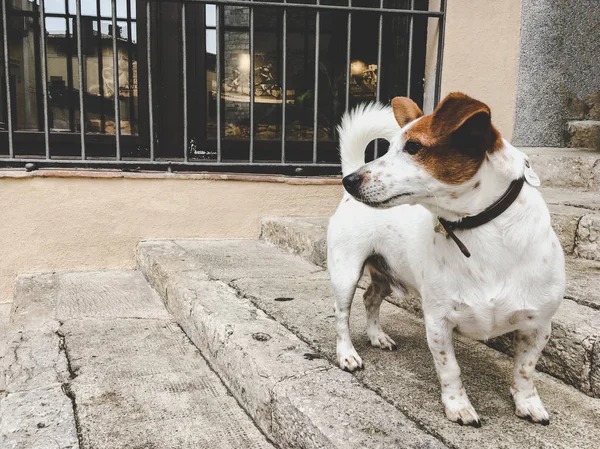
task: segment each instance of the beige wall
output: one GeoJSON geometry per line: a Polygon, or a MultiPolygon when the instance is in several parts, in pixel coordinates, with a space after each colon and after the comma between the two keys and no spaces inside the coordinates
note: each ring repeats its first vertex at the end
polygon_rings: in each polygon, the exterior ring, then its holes
{"type": "Polygon", "coordinates": [[[19,178],[2,178],[0,172],[0,215],[2,222],[0,229],[0,303],[11,300],[14,277],[19,273],[58,270],[79,270],[134,267],[134,247],[139,240],[155,238],[228,237],[258,238],[260,218],[267,216],[304,215],[325,215],[333,213],[341,197],[342,189],[341,185],[291,185],[284,183],[205,180],[158,179],[48,178],[37,177],[19,178]]]}
{"type": "MultiPolygon", "coordinates": [[[[504,137],[510,141],[513,131],[516,98],[517,74],[521,21],[521,0],[448,0],[447,11],[441,98],[452,91],[462,91],[488,104],[491,108],[493,121],[504,137]]],[[[432,70],[435,66],[437,27],[437,20],[430,20],[428,43],[427,79],[426,88],[430,99],[433,92],[431,78],[432,70]]],[[[430,8],[435,9],[440,5],[432,0],[430,8]]]]}

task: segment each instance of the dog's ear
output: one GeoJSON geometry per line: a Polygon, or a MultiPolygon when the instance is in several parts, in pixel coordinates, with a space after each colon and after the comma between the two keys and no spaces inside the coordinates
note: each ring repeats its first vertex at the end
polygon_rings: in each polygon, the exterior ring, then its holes
{"type": "Polygon", "coordinates": [[[490,108],[485,104],[462,93],[451,93],[439,104],[432,114],[431,125],[431,131],[436,138],[448,138],[456,148],[470,153],[479,153],[492,150],[497,144],[500,139],[499,132],[492,126],[490,108]]]}
{"type": "Polygon", "coordinates": [[[391,103],[394,115],[400,127],[404,127],[407,124],[423,115],[422,111],[414,101],[407,97],[402,97],[398,96],[398,97],[393,98],[391,103]]]}

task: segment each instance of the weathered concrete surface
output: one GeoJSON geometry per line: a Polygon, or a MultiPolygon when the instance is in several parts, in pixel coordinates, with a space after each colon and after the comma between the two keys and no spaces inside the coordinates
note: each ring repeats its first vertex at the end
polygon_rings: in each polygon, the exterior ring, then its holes
{"type": "Polygon", "coordinates": [[[588,120],[582,120],[580,121],[569,121],[567,124],[567,144],[569,147],[580,148],[600,149],[600,121],[588,120]]]}
{"type": "MultiPolygon", "coordinates": [[[[122,448],[229,448],[234,447],[267,448],[273,447],[255,426],[165,309],[159,296],[147,283],[141,273],[132,271],[105,271],[21,276],[16,282],[15,309],[11,327],[17,326],[3,361],[8,368],[2,371],[9,394],[2,402],[9,414],[16,410],[12,397],[18,401],[24,387],[33,386],[38,389],[25,391],[22,408],[30,407],[37,415],[34,392],[44,390],[39,385],[55,382],[66,401],[56,414],[61,423],[70,421],[72,433],[80,440],[82,449],[122,448]]],[[[22,429],[18,447],[55,448],[54,440],[45,435],[38,439],[29,414],[16,414],[10,425],[22,429]]],[[[0,447],[6,447],[0,438],[0,447]]]]}
{"type": "MultiPolygon", "coordinates": [[[[352,329],[355,345],[366,363],[366,369],[356,374],[358,380],[376,392],[426,429],[454,447],[503,448],[521,447],[525,440],[530,447],[592,448],[596,446],[600,431],[597,425],[600,408],[599,402],[547,375],[538,374],[538,387],[551,414],[550,428],[534,426],[515,417],[513,406],[508,390],[510,383],[511,363],[508,357],[479,343],[468,340],[457,339],[457,350],[467,389],[484,422],[482,429],[462,428],[446,420],[439,398],[439,386],[427,347],[422,320],[388,303],[383,303],[382,322],[387,332],[398,342],[401,349],[396,352],[383,352],[369,345],[364,330],[364,308],[358,291],[352,314],[352,329]]],[[[237,289],[239,294],[247,298],[310,345],[311,350],[333,361],[335,357],[334,321],[331,307],[333,302],[329,281],[312,265],[296,258],[296,268],[287,275],[282,275],[278,267],[289,266],[294,257],[270,246],[244,241],[198,241],[186,244],[190,255],[206,264],[204,272],[214,279],[217,272],[211,267],[218,266],[220,271],[227,272],[227,264],[237,274],[235,279],[225,275],[223,280],[237,289]],[[275,276],[265,279],[266,261],[271,264],[275,276]]],[[[207,281],[182,281],[189,274],[174,275],[168,291],[169,302],[178,285],[187,285],[178,296],[194,302],[194,297],[213,297],[214,293],[204,294],[207,281]]],[[[225,314],[230,307],[220,307],[218,313],[225,314]]],[[[230,344],[223,334],[221,341],[230,344]]]]}
{"type": "Polygon", "coordinates": [[[542,187],[584,190],[600,190],[600,173],[598,169],[600,162],[600,153],[589,149],[573,148],[552,148],[526,147],[519,149],[528,155],[532,166],[542,183],[542,187]]]}
{"type": "Polygon", "coordinates": [[[64,336],[72,371],[77,375],[70,385],[76,404],[83,448],[95,449],[120,447],[185,448],[225,449],[234,447],[267,448],[273,447],[258,430],[210,368],[176,323],[167,319],[119,318],[109,319],[68,320],[59,330],[64,336]]]}
{"type": "Polygon", "coordinates": [[[61,384],[52,384],[41,388],[33,389],[10,394],[0,401],[0,448],[5,449],[78,449],[79,447],[71,400],[66,395],[61,384]]]}
{"type": "Polygon", "coordinates": [[[274,218],[265,218],[261,220],[261,239],[287,250],[295,254],[300,255],[315,265],[326,266],[327,242],[327,235],[326,231],[329,219],[326,217],[278,217],[274,218]]]}
{"type": "Polygon", "coordinates": [[[586,215],[579,221],[575,243],[575,253],[580,257],[592,260],[600,261],[600,213],[586,215]]]}
{"type": "Polygon", "coordinates": [[[570,206],[558,205],[548,205],[551,215],[552,225],[559,239],[564,252],[569,255],[573,254],[575,250],[577,230],[581,218],[589,212],[588,210],[570,206]]]}
{"type": "MultiPolygon", "coordinates": [[[[286,276],[286,270],[299,276],[307,269],[315,271],[315,266],[292,256],[278,258],[282,253],[262,254],[263,243],[239,240],[240,246],[224,241],[177,241],[178,245],[195,248],[206,247],[208,251],[187,250],[193,257],[192,267],[202,259],[203,271],[197,274],[184,266],[180,273],[173,272],[173,258],[167,257],[166,271],[157,276],[159,286],[166,280],[165,301],[168,308],[193,342],[199,347],[234,395],[264,432],[283,447],[301,447],[306,448],[445,447],[439,441],[422,431],[401,413],[370,390],[365,389],[350,375],[334,368],[319,356],[313,357],[313,350],[287,329],[266,315],[247,300],[238,298],[234,289],[215,279],[221,277],[230,281],[247,270],[247,264],[251,263],[258,277],[267,282],[269,268],[280,278],[286,276]],[[247,260],[248,251],[255,253],[251,260],[247,260]]],[[[161,265],[156,246],[161,242],[142,242],[137,251],[142,267],[153,267],[146,273],[151,281],[161,265]]],[[[322,273],[317,272],[312,275],[323,279],[322,273]]]]}
{"type": "Polygon", "coordinates": [[[10,313],[12,305],[12,302],[7,302],[3,303],[0,303],[0,333],[7,327],[10,319],[10,313]]]}
{"type": "MultiPolygon", "coordinates": [[[[583,305],[600,310],[600,262],[569,257],[566,260],[567,283],[565,297],[583,305]]],[[[585,309],[582,309],[581,313],[585,313],[585,309]]]]}
{"type": "Polygon", "coordinates": [[[588,211],[600,211],[600,194],[594,191],[584,192],[555,188],[544,188],[541,191],[546,202],[550,205],[563,205],[577,207],[590,210],[588,211]]]}

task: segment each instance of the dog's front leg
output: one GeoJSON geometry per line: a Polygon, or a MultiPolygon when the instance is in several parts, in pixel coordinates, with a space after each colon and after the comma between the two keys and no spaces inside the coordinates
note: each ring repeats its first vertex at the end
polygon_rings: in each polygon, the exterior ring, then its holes
{"type": "Polygon", "coordinates": [[[428,344],[433,357],[437,373],[441,386],[441,397],[447,418],[462,425],[468,425],[476,427],[481,427],[480,420],[467,395],[460,376],[461,372],[454,353],[453,336],[453,327],[445,318],[429,316],[425,313],[426,328],[428,344]]]}
{"type": "Polygon", "coordinates": [[[533,376],[537,361],[550,336],[551,326],[549,322],[538,329],[525,331],[521,330],[515,331],[514,338],[514,382],[510,389],[516,406],[515,412],[517,416],[530,421],[544,425],[549,425],[549,417],[548,413],[545,409],[533,382],[533,376]]]}

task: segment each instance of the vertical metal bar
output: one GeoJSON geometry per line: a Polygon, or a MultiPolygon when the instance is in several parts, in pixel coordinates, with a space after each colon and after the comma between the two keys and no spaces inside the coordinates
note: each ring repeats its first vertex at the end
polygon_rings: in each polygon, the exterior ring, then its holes
{"type": "Polygon", "coordinates": [[[446,0],[441,0],[440,5],[440,10],[443,14],[438,20],[438,48],[436,68],[436,81],[434,97],[434,108],[439,103],[440,93],[441,93],[442,69],[443,60],[444,44],[445,25],[446,13],[446,0]]]}
{"type": "MultiPolygon", "coordinates": [[[[319,78],[320,40],[320,11],[317,9],[315,19],[315,62],[314,71],[315,75],[314,90],[314,106],[313,129],[313,156],[312,160],[314,164],[317,162],[318,132],[318,100],[319,78]]],[[[317,0],[317,5],[320,4],[320,0],[317,0]]]]}
{"type": "Polygon", "coordinates": [[[13,137],[12,108],[11,90],[10,81],[10,67],[9,62],[8,39],[8,34],[7,29],[8,25],[6,4],[8,0],[2,0],[2,9],[3,31],[3,42],[5,78],[6,88],[7,110],[8,133],[9,153],[9,158],[14,158],[13,137]]]}
{"type": "MultiPolygon", "coordinates": [[[[382,72],[381,68],[382,60],[383,30],[383,14],[379,14],[378,35],[377,65],[376,93],[376,101],[379,102],[381,93],[381,76],[382,72]]],[[[376,138],[374,145],[374,159],[378,159],[378,146],[379,142],[376,138]]],[[[380,9],[383,9],[384,4],[384,0],[380,0],[380,9]]]]}
{"type": "Polygon", "coordinates": [[[182,2],[181,8],[182,20],[182,53],[183,87],[183,120],[184,134],[183,138],[184,142],[184,162],[188,162],[188,104],[187,81],[187,51],[186,8],[185,2],[182,2]]]}
{"type": "MultiPolygon", "coordinates": [[[[409,21],[409,35],[408,50],[407,79],[406,96],[410,98],[411,92],[411,87],[412,63],[413,47],[414,31],[413,33],[414,25],[414,16],[410,14],[409,21]]],[[[414,10],[415,5],[414,0],[411,0],[410,10],[414,10]]]]}
{"type": "Polygon", "coordinates": [[[77,39],[78,65],[79,89],[80,126],[81,154],[81,159],[86,160],[85,131],[85,122],[84,99],[84,85],[85,87],[84,79],[82,41],[81,10],[81,0],[76,0],[76,17],[77,39]]]}
{"type": "MultiPolygon", "coordinates": [[[[347,44],[346,53],[347,63],[346,80],[345,103],[345,111],[348,112],[350,106],[349,102],[350,100],[351,62],[351,40],[352,18],[352,13],[348,11],[347,28],[347,44]]],[[[352,0],[348,0],[348,6],[351,7],[352,5],[352,0]]]]}
{"type": "MultiPolygon", "coordinates": [[[[282,44],[283,45],[282,52],[282,103],[281,148],[281,162],[285,164],[286,156],[286,116],[287,94],[287,8],[284,7],[283,12],[283,18],[282,31],[283,35],[282,44]]],[[[285,4],[287,0],[284,1],[285,4]]]]}
{"type": "Polygon", "coordinates": [[[249,30],[250,60],[250,72],[249,76],[250,80],[250,129],[249,156],[249,162],[254,163],[254,131],[255,127],[254,118],[255,92],[255,68],[254,45],[254,7],[250,6],[249,30]]]}
{"type": "Polygon", "coordinates": [[[216,112],[217,118],[216,122],[217,142],[217,162],[220,163],[222,158],[222,154],[221,147],[222,143],[221,132],[221,118],[222,84],[221,63],[222,59],[221,48],[221,13],[222,5],[216,3],[215,7],[216,17],[215,23],[216,45],[216,112]]]}
{"type": "Polygon", "coordinates": [[[116,0],[111,0],[112,16],[112,29],[113,63],[113,82],[115,118],[116,153],[116,159],[121,161],[121,151],[120,144],[121,130],[119,96],[119,86],[118,59],[117,36],[117,23],[116,0]]]}
{"type": "Polygon", "coordinates": [[[149,127],[150,160],[155,161],[154,132],[153,109],[154,104],[153,101],[153,77],[151,55],[151,2],[148,0],[146,3],[146,53],[147,65],[148,87],[148,95],[149,127]]]}
{"type": "Polygon", "coordinates": [[[43,106],[44,128],[45,156],[46,159],[50,159],[50,145],[49,122],[49,111],[47,85],[47,65],[46,42],[45,11],[44,0],[40,0],[40,31],[41,29],[40,38],[41,54],[42,86],[43,106]]]}

